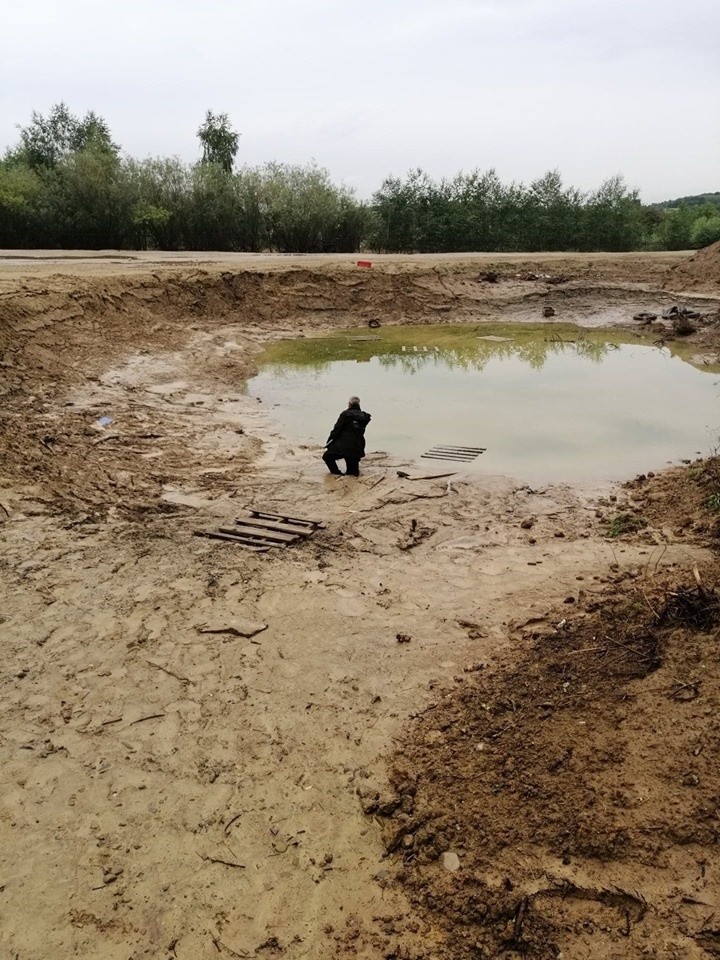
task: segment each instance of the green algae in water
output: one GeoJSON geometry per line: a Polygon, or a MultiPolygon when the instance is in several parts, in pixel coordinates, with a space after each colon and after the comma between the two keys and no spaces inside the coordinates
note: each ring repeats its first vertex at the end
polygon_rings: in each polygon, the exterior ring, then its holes
{"type": "Polygon", "coordinates": [[[717,445],[720,420],[718,370],[690,364],[691,351],[683,343],[664,348],[620,330],[586,330],[573,325],[557,324],[432,325],[348,331],[331,336],[273,343],[261,358],[262,367],[248,388],[271,408],[287,438],[323,445],[334,420],[350,394],[358,394],[374,419],[367,430],[368,452],[384,451],[403,460],[413,460],[437,443],[488,448],[473,464],[458,465],[461,472],[505,474],[537,482],[552,480],[617,479],[707,452],[717,445]]]}

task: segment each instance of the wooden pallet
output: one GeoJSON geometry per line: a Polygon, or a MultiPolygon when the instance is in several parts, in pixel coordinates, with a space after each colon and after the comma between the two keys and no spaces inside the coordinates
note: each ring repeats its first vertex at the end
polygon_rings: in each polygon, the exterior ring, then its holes
{"type": "Polygon", "coordinates": [[[437,445],[422,455],[422,458],[447,461],[460,462],[471,462],[476,459],[479,455],[485,452],[487,448],[480,448],[449,445],[437,445]]]}
{"type": "Polygon", "coordinates": [[[261,510],[249,509],[247,514],[236,518],[233,526],[221,526],[217,531],[206,531],[196,530],[194,535],[233,542],[253,552],[263,553],[274,547],[285,547],[309,537],[319,529],[325,528],[321,521],[293,517],[261,510]]]}

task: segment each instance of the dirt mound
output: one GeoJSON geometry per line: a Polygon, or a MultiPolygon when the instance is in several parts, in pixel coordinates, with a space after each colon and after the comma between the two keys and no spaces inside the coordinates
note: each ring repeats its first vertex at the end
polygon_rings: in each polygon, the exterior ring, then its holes
{"type": "MultiPolygon", "coordinates": [[[[661,582],[618,574],[617,583],[600,596],[578,591],[550,633],[534,637],[526,655],[489,673],[480,663],[467,668],[460,687],[418,716],[395,758],[390,793],[362,792],[363,809],[383,818],[385,843],[395,869],[385,872],[385,883],[395,877],[418,912],[414,918],[386,917],[369,935],[352,928],[351,954],[404,958],[485,958],[522,955],[543,960],[563,956],[587,959],[720,956],[720,934],[713,907],[720,893],[718,839],[720,721],[719,594],[712,586],[720,576],[720,561],[661,582]]],[[[677,477],[661,488],[677,493],[677,477]]]]}
{"type": "MultiPolygon", "coordinates": [[[[665,531],[669,536],[702,543],[707,542],[714,547],[720,547],[720,457],[715,456],[658,474],[641,475],[623,485],[632,498],[639,523],[643,525],[649,523],[665,531]]],[[[621,514],[609,519],[610,526],[620,526],[621,514]]]]}
{"type": "Polygon", "coordinates": [[[664,286],[668,289],[677,291],[694,290],[715,293],[720,290],[720,241],[698,251],[695,255],[671,268],[664,286]]]}

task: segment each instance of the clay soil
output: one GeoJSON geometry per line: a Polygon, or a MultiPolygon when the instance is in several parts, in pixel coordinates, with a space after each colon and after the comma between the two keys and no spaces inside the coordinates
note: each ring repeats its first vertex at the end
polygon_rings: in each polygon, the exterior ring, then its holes
{"type": "MultiPolygon", "coordinates": [[[[718,673],[712,477],[699,465],[626,486],[530,488],[519,478],[417,480],[418,467],[372,451],[359,482],[325,478],[315,449],[290,443],[244,386],[265,341],[381,319],[382,323],[537,319],[548,302],[562,321],[632,324],[632,314],[678,302],[668,273],[685,255],[379,258],[364,272],[346,258],[108,255],[0,256],[0,618],[3,656],[0,679],[0,955],[23,960],[274,957],[460,958],[518,952],[537,957],[708,956],[718,955],[716,819],[720,795],[717,761],[718,673]],[[309,542],[261,556],[192,535],[234,517],[246,505],[325,520],[326,527],[309,542]]],[[[705,356],[716,350],[716,326],[709,321],[691,335],[705,356]]],[[[712,316],[720,288],[682,300],[712,316]]]]}

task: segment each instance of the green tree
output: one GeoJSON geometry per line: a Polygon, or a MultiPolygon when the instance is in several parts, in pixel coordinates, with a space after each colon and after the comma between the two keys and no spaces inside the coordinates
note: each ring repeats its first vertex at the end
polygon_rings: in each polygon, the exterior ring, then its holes
{"type": "Polygon", "coordinates": [[[231,173],[238,148],[240,134],[231,128],[227,113],[215,114],[208,109],[204,121],[197,131],[197,135],[201,142],[203,151],[203,163],[219,165],[225,172],[231,173]]]}
{"type": "Polygon", "coordinates": [[[691,242],[691,234],[693,222],[693,216],[690,209],[682,202],[677,209],[667,211],[662,230],[665,250],[684,250],[689,249],[691,242]]]}
{"type": "Polygon", "coordinates": [[[141,200],[133,207],[132,218],[132,224],[136,229],[139,248],[143,250],[147,249],[150,242],[154,248],[159,249],[164,231],[172,215],[170,210],[151,204],[145,200],[141,200]]]}
{"type": "Polygon", "coordinates": [[[26,165],[12,163],[0,162],[0,247],[8,248],[21,247],[43,241],[43,225],[40,209],[43,190],[43,184],[37,173],[26,165]]]}
{"type": "Polygon", "coordinates": [[[638,248],[642,240],[644,228],[642,208],[637,191],[628,188],[622,176],[617,175],[607,179],[588,199],[585,211],[585,221],[581,249],[592,251],[626,251],[638,248]]]}
{"type": "Polygon", "coordinates": [[[52,169],[64,157],[71,153],[90,148],[116,157],[120,149],[112,140],[109,128],[105,120],[90,110],[82,119],[71,113],[66,104],[62,102],[53,106],[46,116],[33,111],[31,123],[25,127],[20,127],[20,143],[18,148],[10,153],[11,160],[27,163],[33,169],[52,169]]]}
{"type": "Polygon", "coordinates": [[[267,246],[281,252],[328,252],[341,249],[339,240],[347,251],[358,249],[361,238],[353,233],[353,219],[349,213],[356,203],[350,191],[332,184],[328,171],[313,163],[304,166],[273,163],[262,168],[262,190],[267,246]]]}
{"type": "Polygon", "coordinates": [[[695,220],[692,227],[690,235],[690,246],[694,248],[701,248],[707,246],[720,240],[720,212],[713,216],[702,216],[695,220]]]}
{"type": "Polygon", "coordinates": [[[101,149],[87,148],[70,154],[60,160],[54,169],[46,174],[44,198],[46,220],[53,245],[68,249],[79,248],[97,249],[106,248],[121,248],[132,240],[133,233],[132,220],[133,205],[126,170],[118,158],[101,149]]]}

